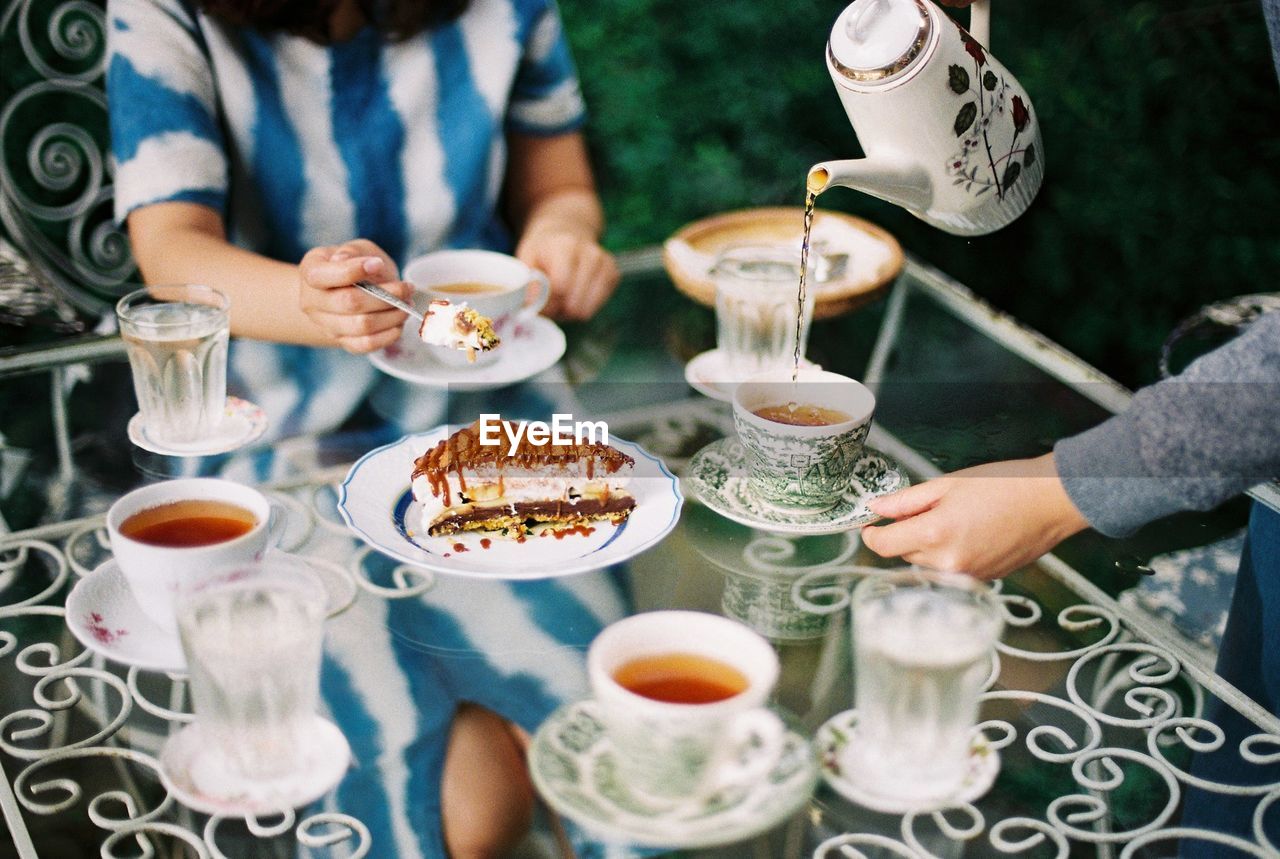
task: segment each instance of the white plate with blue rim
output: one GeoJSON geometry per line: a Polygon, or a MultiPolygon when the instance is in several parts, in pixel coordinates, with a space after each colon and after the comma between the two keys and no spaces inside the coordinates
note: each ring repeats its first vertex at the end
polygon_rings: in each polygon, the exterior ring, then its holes
{"type": "Polygon", "coordinates": [[[458,428],[441,425],[425,433],[411,435],[370,452],[355,463],[339,488],[338,509],[349,528],[370,547],[404,563],[442,573],[490,579],[523,580],[551,578],[597,570],[626,560],[656,544],[672,530],[678,520],[683,501],[678,482],[662,460],[633,443],[610,437],[609,444],[636,461],[627,489],[637,502],[628,518],[617,524],[596,521],[589,527],[568,532],[545,528],[520,541],[491,532],[469,532],[431,537],[421,525],[422,505],[415,500],[410,486],[415,460],[458,428]]]}

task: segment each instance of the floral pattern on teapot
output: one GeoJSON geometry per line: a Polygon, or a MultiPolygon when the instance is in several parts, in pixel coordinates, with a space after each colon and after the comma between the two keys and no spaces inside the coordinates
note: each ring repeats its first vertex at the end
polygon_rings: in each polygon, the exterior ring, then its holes
{"type": "Polygon", "coordinates": [[[973,62],[973,73],[958,63],[948,66],[947,86],[954,95],[963,100],[954,122],[954,130],[961,147],[949,160],[946,171],[953,184],[979,197],[993,190],[1001,201],[1014,186],[1024,171],[1036,164],[1037,154],[1033,140],[1024,139],[1019,149],[1019,136],[1027,129],[1031,120],[1029,101],[1008,83],[1004,75],[989,68],[985,49],[961,26],[955,23],[967,54],[973,62]],[[998,154],[992,150],[991,133],[996,123],[1012,123],[1013,135],[1005,152],[998,154]]]}

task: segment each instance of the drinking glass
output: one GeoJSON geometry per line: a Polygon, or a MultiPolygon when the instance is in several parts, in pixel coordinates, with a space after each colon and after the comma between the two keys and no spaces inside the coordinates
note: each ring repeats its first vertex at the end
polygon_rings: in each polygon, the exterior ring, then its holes
{"type": "Polygon", "coordinates": [[[808,284],[803,306],[799,298],[800,257],[798,250],[774,245],[740,245],[727,248],[720,254],[711,270],[716,289],[717,345],[723,356],[724,367],[740,380],[766,370],[792,366],[797,352],[803,358],[814,307],[812,277],[808,284]]]}
{"type": "Polygon", "coordinates": [[[855,659],[855,702],[858,715],[855,736],[848,746],[848,769],[872,793],[897,800],[926,801],[948,798],[961,786],[966,773],[973,728],[977,722],[978,700],[991,666],[991,656],[1003,626],[1000,610],[988,586],[966,575],[909,569],[868,577],[856,586],[853,597],[853,632],[855,659]]]}
{"type": "Polygon", "coordinates": [[[326,591],[319,577],[301,560],[278,556],[253,565],[229,568],[188,584],[179,595],[177,608],[179,635],[186,659],[195,718],[203,737],[216,752],[222,770],[231,777],[252,780],[279,778],[302,769],[310,750],[317,713],[326,591]]]}
{"type": "Polygon", "coordinates": [[[147,437],[159,444],[184,444],[208,438],[215,432],[225,409],[227,352],[229,337],[229,302],[224,294],[205,285],[153,286],[130,293],[117,302],[116,312],[132,371],[135,392],[147,437]]]}

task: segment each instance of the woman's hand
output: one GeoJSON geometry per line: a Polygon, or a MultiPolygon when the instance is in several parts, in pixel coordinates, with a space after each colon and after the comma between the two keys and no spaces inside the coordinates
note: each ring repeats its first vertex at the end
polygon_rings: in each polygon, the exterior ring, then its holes
{"type": "Polygon", "coordinates": [[[594,315],[611,295],[621,276],[613,256],[603,248],[589,235],[568,227],[560,228],[555,227],[535,228],[526,231],[516,248],[515,255],[528,265],[544,272],[550,281],[550,294],[544,313],[553,318],[569,320],[585,320],[594,315]]]}
{"type": "Polygon", "coordinates": [[[1057,474],[1052,453],[1035,459],[998,462],[967,469],[870,501],[871,511],[897,521],[888,525],[863,528],[862,541],[872,551],[884,557],[899,557],[910,563],[937,569],[964,572],[984,579],[999,578],[1038,559],[1064,539],[1084,529],[1089,524],[1072,503],[1057,474]]]}
{"type": "Polygon", "coordinates": [[[358,238],[341,245],[315,248],[306,254],[300,264],[300,304],[305,314],[344,349],[354,354],[366,354],[388,346],[400,337],[406,314],[369,295],[352,284],[359,280],[370,280],[408,302],[412,291],[409,285],[400,281],[395,263],[375,243],[358,238]]]}

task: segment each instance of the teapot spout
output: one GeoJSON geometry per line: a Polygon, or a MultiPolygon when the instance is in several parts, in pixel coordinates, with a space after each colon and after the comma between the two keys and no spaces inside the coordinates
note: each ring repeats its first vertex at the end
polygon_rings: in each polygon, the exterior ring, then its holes
{"type": "Polygon", "coordinates": [[[807,190],[815,196],[836,185],[853,188],[916,212],[927,210],[932,202],[932,188],[929,176],[923,168],[914,164],[897,164],[883,159],[863,158],[817,163],[810,168],[806,183],[807,190]]]}

